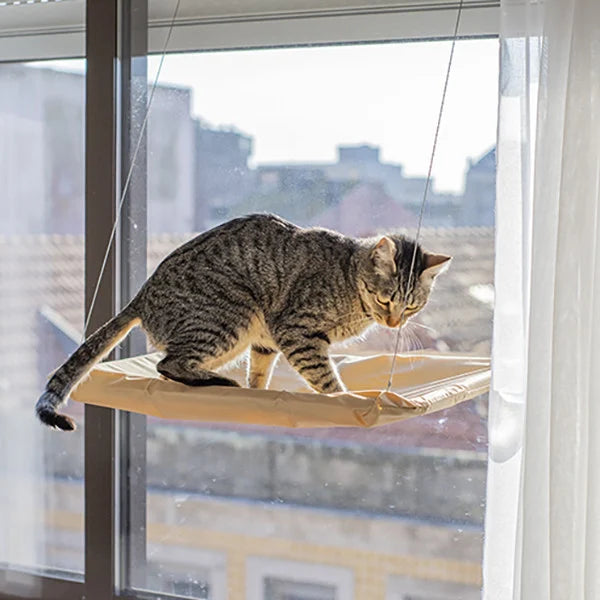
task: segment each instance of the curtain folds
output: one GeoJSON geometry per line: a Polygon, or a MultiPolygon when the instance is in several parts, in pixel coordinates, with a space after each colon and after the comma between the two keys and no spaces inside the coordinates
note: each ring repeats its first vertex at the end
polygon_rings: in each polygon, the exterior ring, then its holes
{"type": "Polygon", "coordinates": [[[596,0],[502,0],[501,71],[498,142],[498,187],[496,261],[497,304],[495,318],[492,391],[490,397],[490,455],[483,594],[487,600],[575,600],[600,598],[600,442],[596,430],[600,425],[600,182],[600,2],[596,0]]]}

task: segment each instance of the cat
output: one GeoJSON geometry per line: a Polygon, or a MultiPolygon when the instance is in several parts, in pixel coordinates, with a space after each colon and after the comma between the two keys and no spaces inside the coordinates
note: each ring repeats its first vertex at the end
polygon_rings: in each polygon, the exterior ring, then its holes
{"type": "Polygon", "coordinates": [[[450,256],[425,252],[416,242],[403,236],[385,235],[375,239],[355,239],[321,228],[304,229],[273,215],[259,214],[234,219],[200,235],[176,249],[163,260],[135,297],[120,313],[90,336],[50,378],[36,406],[38,418],[48,426],[67,431],[75,429],[73,419],[57,411],[75,385],[135,326],[141,326],[153,345],[165,355],[157,366],[158,372],[166,378],[194,386],[238,386],[236,382],[215,371],[250,348],[248,385],[253,388],[267,388],[275,360],[280,352],[315,391],[325,393],[343,391],[344,387],[329,357],[329,344],[356,336],[375,323],[393,328],[400,327],[425,306],[436,276],[448,267],[450,256]]]}

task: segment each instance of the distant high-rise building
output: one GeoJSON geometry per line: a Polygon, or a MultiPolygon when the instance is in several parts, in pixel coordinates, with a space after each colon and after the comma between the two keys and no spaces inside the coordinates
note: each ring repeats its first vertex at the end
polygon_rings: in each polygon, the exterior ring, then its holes
{"type": "Polygon", "coordinates": [[[194,120],[191,114],[191,90],[184,87],[156,86],[148,123],[147,145],[148,149],[148,232],[153,233],[171,233],[190,232],[194,230],[195,210],[195,149],[194,120]]]}
{"type": "Polygon", "coordinates": [[[248,168],[248,160],[252,152],[252,138],[236,131],[228,130],[215,130],[204,126],[200,121],[196,121],[194,130],[195,142],[195,207],[194,226],[195,230],[201,230],[228,218],[231,207],[243,201],[255,184],[255,173],[248,168]]]}
{"type": "MultiPolygon", "coordinates": [[[[0,172],[3,214],[0,220],[0,233],[44,233],[81,234],[84,228],[84,130],[85,80],[82,74],[28,66],[7,64],[0,69],[0,172]],[[27,164],[27,177],[23,176],[23,163],[27,164]]],[[[148,228],[150,232],[175,232],[192,231],[194,220],[194,159],[195,145],[191,107],[191,91],[186,88],[157,86],[148,122],[148,228]]]]}
{"type": "Polygon", "coordinates": [[[352,146],[351,145],[338,146],[338,159],[336,163],[328,166],[326,172],[331,179],[339,181],[341,180],[377,184],[381,185],[386,194],[399,204],[406,204],[406,179],[401,165],[381,162],[380,157],[380,148],[376,146],[364,145],[352,146]]]}
{"type": "MultiPolygon", "coordinates": [[[[356,230],[356,224],[360,222],[361,230],[374,231],[386,227],[410,226],[420,213],[426,182],[426,177],[405,177],[402,165],[380,162],[380,147],[367,145],[338,146],[338,160],[334,163],[289,163],[259,166],[258,171],[258,185],[263,191],[270,190],[270,197],[256,199],[258,209],[270,208],[277,202],[281,211],[296,215],[299,223],[323,224],[346,233],[356,230]],[[346,231],[343,225],[351,222],[352,226],[346,231]],[[356,213],[342,216],[342,211],[356,213]],[[350,192],[355,188],[361,192],[354,194],[350,192]],[[298,192],[305,194],[299,199],[298,192]],[[316,188],[316,182],[320,182],[320,187],[316,188]],[[384,196],[387,202],[381,203],[384,196]],[[371,210],[365,210],[370,204],[371,210]]],[[[451,227],[461,224],[460,197],[453,194],[436,192],[433,180],[429,188],[425,213],[426,226],[451,227]]]]}
{"type": "Polygon", "coordinates": [[[2,217],[0,221],[0,233],[80,233],[84,229],[84,116],[83,112],[85,89],[83,75],[9,64],[0,68],[0,181],[2,185],[2,217]]]}
{"type": "Polygon", "coordinates": [[[494,147],[476,161],[470,161],[465,180],[465,189],[462,201],[462,214],[460,218],[460,225],[477,226],[494,226],[494,218],[496,175],[496,151],[494,147]]]}
{"type": "Polygon", "coordinates": [[[380,148],[376,146],[364,145],[359,145],[357,146],[338,146],[338,163],[345,164],[353,163],[358,164],[375,164],[380,163],[380,148]]]}
{"type": "Polygon", "coordinates": [[[383,186],[379,183],[365,183],[361,182],[354,185],[339,201],[336,205],[321,213],[315,220],[314,224],[338,230],[347,235],[358,237],[367,237],[387,229],[406,228],[417,227],[417,218],[414,213],[395,202],[390,196],[385,193],[383,186]]]}

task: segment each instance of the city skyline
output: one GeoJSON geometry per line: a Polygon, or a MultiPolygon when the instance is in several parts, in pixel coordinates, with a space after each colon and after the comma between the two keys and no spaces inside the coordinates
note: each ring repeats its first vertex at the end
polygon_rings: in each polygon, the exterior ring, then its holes
{"type": "MultiPolygon", "coordinates": [[[[254,138],[251,168],[273,163],[326,162],[334,161],[337,146],[366,144],[380,147],[383,162],[402,164],[406,177],[424,176],[427,171],[450,48],[450,42],[413,42],[407,43],[174,54],[165,57],[158,84],[191,88],[192,92],[192,114],[213,128],[232,129],[254,138]]],[[[498,40],[464,40],[457,44],[433,172],[436,192],[462,193],[465,173],[471,160],[478,160],[495,144],[496,131],[498,60],[498,40]]],[[[83,61],[53,61],[39,64],[61,69],[83,71],[83,61]]],[[[160,57],[149,58],[149,82],[153,82],[160,57]]]]}

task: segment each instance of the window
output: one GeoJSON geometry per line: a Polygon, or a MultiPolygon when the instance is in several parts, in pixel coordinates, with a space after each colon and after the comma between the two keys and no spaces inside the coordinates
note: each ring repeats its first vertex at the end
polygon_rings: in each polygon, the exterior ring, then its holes
{"type": "MultiPolygon", "coordinates": [[[[150,590],[155,590],[164,593],[182,596],[187,596],[204,600],[225,600],[227,596],[227,555],[223,553],[203,550],[191,547],[174,548],[172,544],[153,544],[148,556],[145,585],[150,590]]],[[[156,520],[151,517],[151,522],[156,520]]]]}
{"type": "MultiPolygon", "coordinates": [[[[34,419],[33,405],[47,377],[80,343],[83,329],[83,277],[84,255],[83,232],[84,129],[83,110],[85,83],[84,75],[21,63],[0,64],[0,180],[2,184],[2,217],[0,224],[0,329],[3,342],[0,349],[0,452],[4,458],[0,464],[0,564],[24,568],[61,570],[82,573],[83,566],[83,428],[71,436],[59,436],[40,427],[34,419]]],[[[72,405],[70,410],[83,426],[83,409],[72,405]]]]}
{"type": "Polygon", "coordinates": [[[423,579],[398,576],[391,576],[388,581],[386,600],[479,600],[481,597],[481,591],[478,584],[472,585],[461,583],[452,583],[423,579]]]}
{"type": "Polygon", "coordinates": [[[246,586],[245,599],[250,600],[349,600],[354,598],[354,578],[351,570],[343,568],[306,562],[251,556],[246,563],[246,586]]]}
{"type": "MultiPolygon", "coordinates": [[[[0,366],[0,450],[12,459],[0,468],[0,594],[8,597],[131,598],[158,594],[214,600],[327,600],[425,598],[480,588],[486,468],[486,403],[484,398],[430,418],[371,431],[296,431],[160,421],[88,407],[71,406],[80,428],[71,436],[43,430],[32,418],[32,406],[46,376],[73,348],[82,334],[84,294],[89,307],[122,187],[139,138],[140,143],[116,237],[118,252],[107,261],[90,326],[108,319],[116,305],[126,301],[163,256],[192,235],[244,212],[270,210],[303,225],[325,225],[355,236],[392,228],[414,233],[447,56],[454,12],[441,2],[420,7],[404,2],[288,2],[257,0],[253,3],[182,1],[152,105],[146,133],[138,137],[176,2],[134,0],[122,12],[89,4],[88,62],[76,61],[86,49],[83,0],[0,6],[0,157],[9,200],[0,231],[0,297],[0,327],[12,353],[0,366]],[[116,47],[122,54],[117,71],[113,54],[116,47]],[[33,65],[24,61],[61,59],[33,65]]],[[[493,39],[460,40],[422,237],[424,245],[455,256],[453,276],[441,281],[421,324],[403,338],[401,349],[489,353],[493,296],[493,198],[497,44],[493,39]]],[[[488,36],[497,33],[496,2],[466,2],[462,33],[467,36],[488,36]]],[[[351,353],[391,351],[395,339],[381,331],[338,350],[351,353]]],[[[121,354],[145,352],[145,340],[132,336],[119,350],[121,354]]]]}
{"type": "Polygon", "coordinates": [[[271,578],[264,578],[264,596],[265,600],[336,600],[336,595],[335,587],[321,584],[291,581],[283,579],[271,578]]]}

